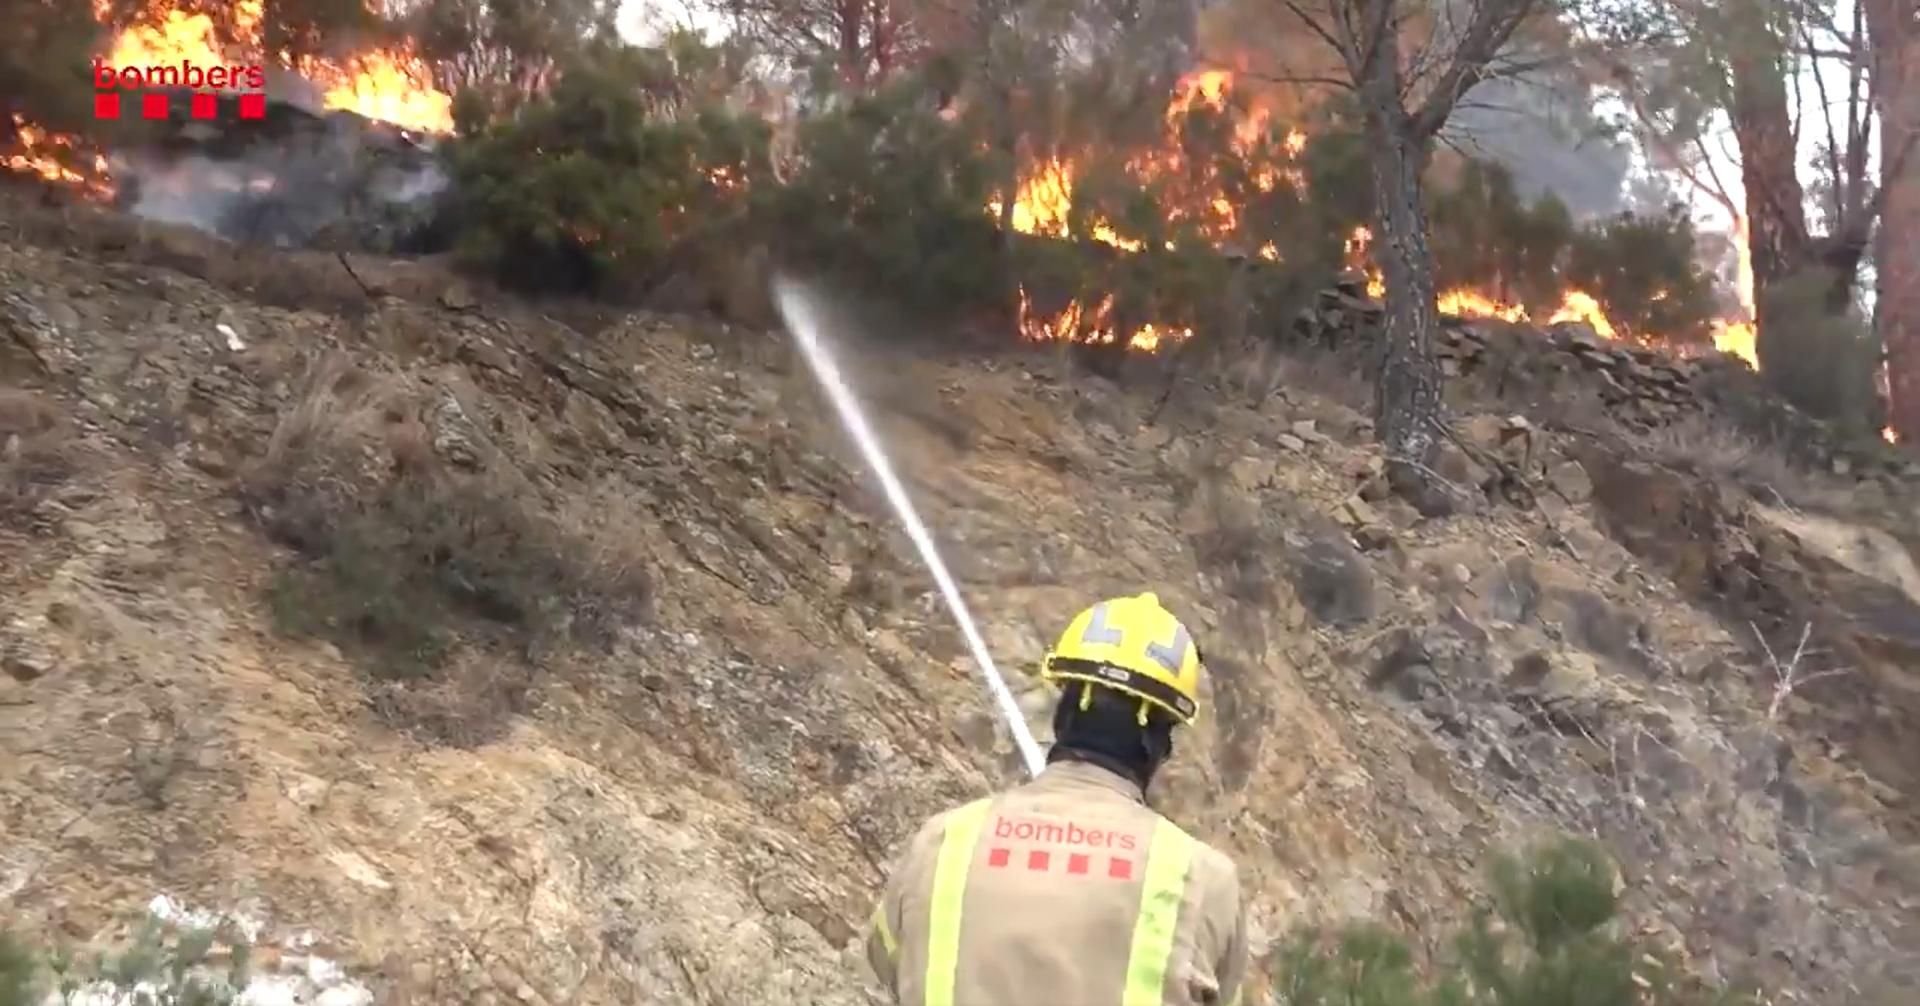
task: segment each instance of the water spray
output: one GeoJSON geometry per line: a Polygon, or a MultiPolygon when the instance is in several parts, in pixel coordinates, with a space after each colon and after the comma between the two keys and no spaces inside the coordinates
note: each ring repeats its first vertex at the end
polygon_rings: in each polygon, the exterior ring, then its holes
{"type": "Polygon", "coordinates": [[[816,379],[831,400],[843,424],[878,477],[884,493],[933,576],[966,641],[975,664],[980,671],[1032,775],[1038,775],[1045,765],[1043,756],[1010,690],[995,666],[955,582],[941,558],[929,532],[891,466],[890,461],[823,340],[820,314],[811,293],[782,276],[774,280],[775,301],[788,329],[793,333],[816,379]]]}

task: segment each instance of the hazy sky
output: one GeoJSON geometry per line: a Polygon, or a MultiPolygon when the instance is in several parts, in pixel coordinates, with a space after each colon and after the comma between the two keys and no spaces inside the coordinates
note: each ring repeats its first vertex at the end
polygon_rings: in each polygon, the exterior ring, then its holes
{"type": "Polygon", "coordinates": [[[623,35],[636,42],[644,40],[666,26],[677,23],[688,24],[704,29],[710,38],[723,33],[722,20],[709,13],[693,0],[623,0],[620,11],[620,27],[623,35]]]}

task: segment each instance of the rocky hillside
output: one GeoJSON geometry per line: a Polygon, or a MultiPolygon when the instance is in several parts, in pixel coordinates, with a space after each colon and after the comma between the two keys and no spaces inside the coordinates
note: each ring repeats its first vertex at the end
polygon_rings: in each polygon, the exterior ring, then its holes
{"type": "MultiPolygon", "coordinates": [[[[1017,777],[1018,760],[977,684],[959,635],[784,337],[692,317],[600,317],[497,300],[416,265],[237,250],[203,237],[9,206],[0,248],[0,833],[0,901],[24,929],[51,938],[96,939],[160,896],[261,921],[270,964],[323,955],[384,1003],[874,1003],[854,940],[888,860],[923,816],[1017,777]]],[[[1212,714],[1182,745],[1157,797],[1168,812],[1242,862],[1262,947],[1296,924],[1365,916],[1429,936],[1473,893],[1487,851],[1566,829],[1603,838],[1625,866],[1635,923],[1712,975],[1757,977],[1785,1003],[1913,1002],[1920,985],[1920,576],[1912,556],[1920,517],[1899,471],[1812,474],[1697,416],[1634,428],[1522,415],[1478,378],[1459,381],[1462,439],[1441,461],[1454,498],[1424,514],[1381,493],[1357,380],[1325,352],[1283,352],[1265,336],[1212,364],[1135,361],[1113,381],[1048,350],[964,359],[877,338],[843,346],[1000,660],[1045,731],[1034,665],[1051,633],[1093,597],[1152,587],[1199,626],[1212,664],[1212,714]]]]}

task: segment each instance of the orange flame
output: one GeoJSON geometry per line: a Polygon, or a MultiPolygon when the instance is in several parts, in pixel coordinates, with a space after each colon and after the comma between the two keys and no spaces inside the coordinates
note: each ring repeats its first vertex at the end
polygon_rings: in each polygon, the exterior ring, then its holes
{"type": "MultiPolygon", "coordinates": [[[[1025,289],[1017,290],[1018,306],[1017,326],[1024,339],[1037,342],[1062,341],[1093,345],[1113,345],[1121,339],[1113,318],[1115,297],[1109,294],[1090,310],[1077,300],[1071,301],[1061,311],[1050,314],[1035,309],[1025,289]]],[[[1157,352],[1163,343],[1184,341],[1192,335],[1191,328],[1148,323],[1137,326],[1125,337],[1129,349],[1150,353],[1157,352]]]]}
{"type": "Polygon", "coordinates": [[[95,153],[92,159],[92,174],[84,174],[68,165],[79,153],[74,137],[51,133],[17,113],[12,117],[18,152],[0,156],[0,164],[13,172],[36,175],[46,181],[78,187],[89,195],[100,197],[111,196],[112,188],[103,181],[108,171],[105,157],[95,153]]]}
{"type": "MultiPolygon", "coordinates": [[[[449,133],[453,128],[451,96],[432,87],[426,64],[410,46],[369,50],[337,61],[314,57],[295,59],[282,52],[274,62],[296,71],[323,90],[323,106],[328,110],[342,109],[405,128],[434,133],[449,133]]],[[[263,47],[261,28],[263,12],[262,0],[240,0],[233,8],[228,33],[237,43],[232,48],[223,43],[214,21],[207,14],[155,9],[148,17],[118,33],[105,60],[114,67],[178,66],[184,63],[205,67],[261,62],[263,47]]],[[[95,18],[105,24],[109,13],[107,0],[95,0],[95,18]]]]}
{"type": "MultiPolygon", "coordinates": [[[[1231,144],[1251,162],[1271,160],[1255,156],[1270,133],[1270,114],[1258,106],[1241,110],[1232,103],[1234,78],[1229,70],[1204,70],[1186,75],[1177,82],[1163,115],[1163,140],[1156,149],[1135,154],[1126,161],[1126,172],[1143,184],[1155,182],[1170,194],[1164,211],[1169,222],[1189,223],[1215,248],[1241,237],[1239,211],[1227,182],[1211,164],[1189,162],[1182,141],[1188,117],[1201,110],[1231,117],[1231,144]]],[[[1141,252],[1146,242],[1120,232],[1112,222],[1094,218],[1075,233],[1071,224],[1075,167],[1067,158],[1046,159],[1017,183],[1010,209],[996,196],[985,209],[997,219],[1006,211],[1008,226],[1016,232],[1044,237],[1090,239],[1126,252],[1141,252]]],[[[1041,318],[1035,313],[1024,289],[1019,292],[1020,330],[1027,339],[1116,342],[1118,335],[1111,330],[1111,297],[1092,308],[1076,302],[1058,314],[1041,318]]],[[[1127,336],[1129,346],[1146,350],[1190,337],[1191,329],[1179,325],[1145,324],[1127,336]]],[[[1250,181],[1262,192],[1273,191],[1283,179],[1304,186],[1304,174],[1294,165],[1258,163],[1250,181]]],[[[1291,130],[1270,154],[1290,162],[1305,150],[1306,134],[1291,130]]],[[[1283,254],[1274,242],[1262,242],[1251,253],[1265,261],[1282,261],[1283,254]]]]}
{"type": "Polygon", "coordinates": [[[378,50],[349,59],[344,66],[316,60],[303,61],[299,69],[307,77],[327,89],[322,101],[326,109],[343,109],[376,120],[427,133],[446,134],[453,132],[452,97],[430,85],[431,76],[423,60],[408,51],[378,50]]]}
{"type": "MultiPolygon", "coordinates": [[[[452,98],[432,86],[426,62],[409,46],[368,50],[340,60],[264,53],[262,38],[263,0],[237,0],[224,27],[207,13],[191,13],[155,3],[136,23],[118,32],[102,54],[103,62],[116,68],[278,66],[294,70],[321,89],[323,108],[346,110],[408,129],[441,135],[453,131],[452,98]]],[[[95,157],[91,175],[65,167],[47,156],[48,147],[75,148],[76,138],[49,134],[36,126],[16,125],[20,150],[0,157],[0,164],[13,171],[38,175],[49,181],[82,187],[91,195],[106,196],[113,192],[104,158],[95,157]]],[[[94,19],[105,25],[111,16],[110,0],[93,0],[94,19]]]]}
{"type": "Polygon", "coordinates": [[[1721,320],[1714,323],[1713,338],[1716,349],[1739,358],[1755,371],[1759,369],[1756,346],[1757,330],[1753,270],[1751,252],[1751,229],[1746,215],[1737,213],[1733,217],[1733,236],[1737,259],[1736,264],[1735,293],[1738,299],[1742,317],[1721,320]]]}

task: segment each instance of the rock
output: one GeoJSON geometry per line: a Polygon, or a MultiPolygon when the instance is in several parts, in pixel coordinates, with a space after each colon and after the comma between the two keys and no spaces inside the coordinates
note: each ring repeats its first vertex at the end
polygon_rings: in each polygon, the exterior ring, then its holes
{"type": "Polygon", "coordinates": [[[54,300],[45,307],[48,318],[57,329],[72,333],[80,327],[81,317],[73,305],[65,300],[54,300]]]}
{"type": "Polygon", "coordinates": [[[1314,440],[1322,435],[1318,433],[1316,420],[1305,419],[1293,422],[1290,427],[1292,434],[1304,440],[1314,440]]]}
{"type": "Polygon", "coordinates": [[[451,310],[461,311],[468,310],[476,306],[477,300],[473,292],[464,282],[455,280],[442,289],[437,300],[441,305],[451,310]]]}
{"type": "Polygon", "coordinates": [[[1419,633],[1407,628],[1399,628],[1374,643],[1367,655],[1370,665],[1367,681],[1371,687],[1380,688],[1395,683],[1398,678],[1415,667],[1425,667],[1430,674],[1432,656],[1419,633]]]}
{"type": "Polygon", "coordinates": [[[1173,431],[1163,426],[1146,426],[1137,430],[1132,437],[1133,445],[1138,449],[1156,451],[1166,446],[1174,437],[1173,431]]]}
{"type": "Polygon", "coordinates": [[[1305,441],[1300,438],[1289,433],[1279,434],[1276,439],[1279,446],[1287,450],[1295,452],[1303,451],[1307,446],[1305,441]]]}
{"type": "Polygon", "coordinates": [[[1379,551],[1392,546],[1396,541],[1390,529],[1380,524],[1367,524],[1358,528],[1354,532],[1355,543],[1364,551],[1379,551]]]}
{"type": "Polygon", "coordinates": [[[1230,464],[1228,473],[1234,484],[1243,491],[1252,491],[1271,484],[1276,476],[1276,465],[1271,459],[1248,456],[1243,456],[1230,464]]]}
{"type": "Polygon", "coordinates": [[[186,460],[189,465],[215,478],[226,478],[233,474],[234,468],[231,460],[220,451],[205,445],[195,445],[189,452],[186,460]]]}
{"type": "Polygon", "coordinates": [[[1646,669],[1653,665],[1648,655],[1655,650],[1648,624],[1636,613],[1611,602],[1599,594],[1587,589],[1556,588],[1546,592],[1539,613],[1542,619],[1559,626],[1569,640],[1587,652],[1646,669]]]}
{"type": "Polygon", "coordinates": [[[1379,519],[1377,512],[1366,502],[1354,497],[1342,504],[1338,516],[1341,523],[1350,528],[1355,528],[1378,523],[1379,519]]]}
{"type": "Polygon", "coordinates": [[[1484,582],[1476,593],[1485,607],[1486,614],[1499,621],[1515,625],[1523,624],[1533,619],[1540,606],[1541,589],[1535,575],[1531,560],[1524,555],[1513,557],[1490,570],[1484,582]]]}
{"type": "Polygon", "coordinates": [[[1365,559],[1345,534],[1332,534],[1317,529],[1288,535],[1290,577],[1302,604],[1318,621],[1338,627],[1348,627],[1364,623],[1373,617],[1376,609],[1374,577],[1365,559]]]}
{"type": "Polygon", "coordinates": [[[1569,502],[1576,503],[1583,502],[1591,496],[1593,491],[1593,483],[1584,465],[1575,459],[1554,464],[1548,469],[1546,477],[1549,485],[1563,498],[1569,502]]]}
{"type": "Polygon", "coordinates": [[[867,641],[869,652],[882,667],[896,674],[908,674],[918,664],[921,658],[911,645],[893,629],[881,629],[870,634],[867,641]]]}
{"type": "Polygon", "coordinates": [[[1477,463],[1457,444],[1451,441],[1442,441],[1435,449],[1432,465],[1435,472],[1467,497],[1463,502],[1471,503],[1480,501],[1485,488],[1493,479],[1492,473],[1477,463]]]}
{"type": "Polygon", "coordinates": [[[1503,425],[1498,417],[1487,415],[1475,415],[1460,419],[1455,424],[1455,431],[1462,439],[1487,452],[1497,452],[1503,440],[1503,425]]]}
{"type": "Polygon", "coordinates": [[[433,408],[431,419],[434,451],[442,458],[454,466],[473,470],[483,466],[477,443],[486,440],[467,413],[457,397],[450,389],[442,388],[433,408]]]}
{"type": "Polygon", "coordinates": [[[1514,659],[1508,683],[1523,692],[1531,694],[1544,703],[1564,703],[1592,697],[1599,691],[1599,671],[1592,657],[1583,653],[1564,651],[1547,652],[1535,650],[1514,659]]]}
{"type": "Polygon", "coordinates": [[[18,347],[43,372],[60,374],[71,361],[62,334],[45,312],[34,303],[18,293],[9,291],[0,295],[0,334],[10,338],[0,339],[0,350],[18,347]]]}
{"type": "Polygon", "coordinates": [[[8,676],[21,683],[28,683],[39,679],[52,671],[53,665],[50,655],[36,649],[26,648],[16,648],[0,656],[0,668],[6,672],[8,676]]]}

